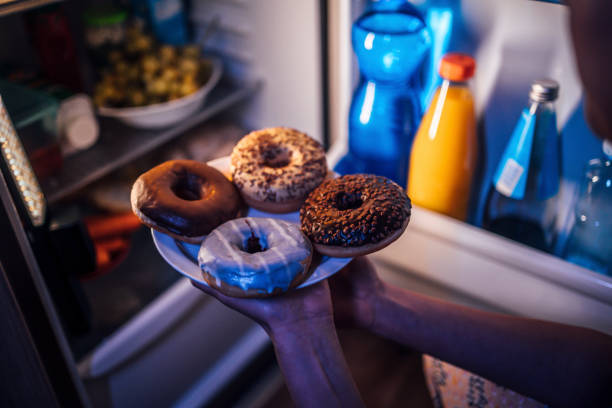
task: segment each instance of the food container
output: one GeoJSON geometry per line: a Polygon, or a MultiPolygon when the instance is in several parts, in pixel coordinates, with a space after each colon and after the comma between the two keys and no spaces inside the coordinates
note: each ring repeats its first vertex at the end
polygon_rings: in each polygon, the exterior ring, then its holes
{"type": "Polygon", "coordinates": [[[90,97],[84,94],[77,94],[66,99],[61,103],[57,117],[57,128],[61,137],[64,153],[68,154],[74,151],[86,149],[90,147],[97,141],[99,134],[99,127],[94,112],[93,106],[90,97]]]}
{"type": "Polygon", "coordinates": [[[127,12],[123,10],[112,8],[93,8],[86,11],[84,15],[85,33],[86,44],[89,49],[96,64],[105,64],[108,52],[113,48],[118,46],[124,41],[126,28],[127,12]]]}
{"type": "Polygon", "coordinates": [[[175,100],[141,107],[114,108],[108,107],[100,107],[97,112],[102,116],[115,118],[123,122],[128,125],[138,128],[162,128],[177,123],[195,113],[203,104],[207,96],[219,80],[222,73],[222,63],[217,59],[210,59],[212,64],[212,72],[208,80],[199,90],[194,93],[175,100]]]}
{"type": "Polygon", "coordinates": [[[35,173],[39,180],[43,180],[57,172],[62,166],[62,158],[57,136],[55,121],[58,109],[58,101],[46,93],[8,81],[0,80],[0,96],[4,102],[8,114],[30,160],[35,173]]]}

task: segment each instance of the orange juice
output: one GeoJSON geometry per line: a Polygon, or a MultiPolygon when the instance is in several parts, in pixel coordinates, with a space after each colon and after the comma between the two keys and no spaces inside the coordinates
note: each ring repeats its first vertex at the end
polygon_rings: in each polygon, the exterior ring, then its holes
{"type": "Polygon", "coordinates": [[[477,145],[473,97],[466,82],[473,74],[475,66],[474,60],[468,56],[460,54],[446,54],[440,65],[440,74],[444,80],[434,97],[428,110],[424,116],[414,140],[411,152],[410,165],[408,176],[408,194],[414,204],[442,213],[461,220],[465,220],[473,175],[477,162],[477,145]]]}

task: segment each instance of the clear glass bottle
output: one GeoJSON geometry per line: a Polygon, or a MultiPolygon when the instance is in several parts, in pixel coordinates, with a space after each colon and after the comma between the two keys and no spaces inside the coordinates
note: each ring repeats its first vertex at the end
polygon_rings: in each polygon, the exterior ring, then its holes
{"type": "Polygon", "coordinates": [[[405,0],[381,0],[371,2],[364,14],[359,17],[352,26],[352,44],[359,63],[360,75],[359,83],[354,91],[349,114],[349,152],[336,166],[334,170],[342,174],[355,173],[371,173],[385,176],[405,186],[410,145],[422,113],[419,96],[421,91],[417,79],[431,45],[431,36],[419,11],[405,0]]]}
{"type": "Polygon", "coordinates": [[[604,144],[604,158],[599,158],[589,161],[585,175],[575,207],[575,221],[563,256],[569,261],[603,274],[612,275],[612,218],[611,214],[612,204],[612,144],[608,140],[604,144]]]}
{"type": "Polygon", "coordinates": [[[561,140],[557,127],[554,102],[558,97],[559,85],[555,80],[537,80],[531,86],[528,108],[524,109],[498,166],[488,195],[483,224],[488,230],[547,252],[553,251],[556,235],[556,221],[561,168],[561,140]]]}

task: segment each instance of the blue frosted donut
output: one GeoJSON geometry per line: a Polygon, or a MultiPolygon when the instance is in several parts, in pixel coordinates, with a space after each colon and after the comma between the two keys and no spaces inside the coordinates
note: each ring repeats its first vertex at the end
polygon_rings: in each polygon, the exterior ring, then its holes
{"type": "Polygon", "coordinates": [[[198,262],[206,282],[226,295],[237,297],[265,297],[285,292],[300,285],[310,274],[309,268],[312,256],[312,247],[310,241],[302,233],[299,226],[285,221],[267,218],[239,218],[224,223],[212,231],[202,244],[198,256],[198,262]]]}

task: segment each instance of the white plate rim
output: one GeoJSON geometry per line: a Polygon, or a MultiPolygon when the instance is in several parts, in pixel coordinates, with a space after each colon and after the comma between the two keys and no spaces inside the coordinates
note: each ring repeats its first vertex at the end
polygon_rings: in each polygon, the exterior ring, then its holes
{"type": "MultiPolygon", "coordinates": [[[[152,237],[157,250],[164,260],[178,272],[191,280],[209,286],[204,280],[199,266],[186,257],[178,247],[173,238],[156,230],[151,229],[152,237]]],[[[301,284],[297,287],[298,289],[310,286],[332,276],[340,270],[350,262],[353,258],[335,258],[323,256],[321,262],[308,278],[301,284]]],[[[189,246],[194,244],[185,244],[189,246]]]]}

